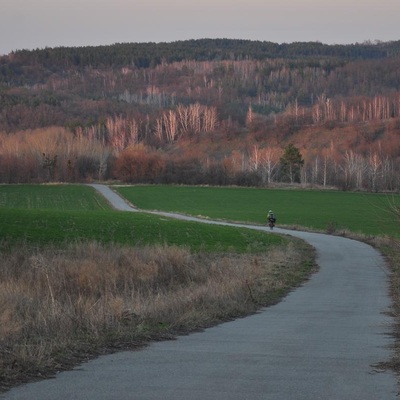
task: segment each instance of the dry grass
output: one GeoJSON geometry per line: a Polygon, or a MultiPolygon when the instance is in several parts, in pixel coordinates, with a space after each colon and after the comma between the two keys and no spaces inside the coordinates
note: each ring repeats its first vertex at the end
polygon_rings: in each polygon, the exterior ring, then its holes
{"type": "Polygon", "coordinates": [[[369,242],[380,250],[384,254],[389,265],[391,273],[390,280],[390,293],[392,301],[392,312],[394,320],[394,328],[392,332],[395,339],[395,346],[393,359],[383,365],[393,370],[398,373],[400,373],[400,240],[388,237],[377,237],[379,238],[370,239],[369,242]]]}
{"type": "MultiPolygon", "coordinates": [[[[394,354],[390,361],[382,363],[382,367],[390,368],[399,374],[400,372],[400,239],[389,236],[367,236],[360,234],[355,234],[351,232],[343,232],[335,232],[340,235],[350,237],[354,239],[366,242],[377,248],[385,257],[390,269],[390,292],[392,303],[391,311],[394,319],[394,326],[392,332],[395,339],[394,354]]],[[[393,220],[397,222],[397,223],[400,228],[400,207],[395,203],[394,199],[389,199],[387,209],[388,213],[392,215],[393,220]]]]}
{"type": "Polygon", "coordinates": [[[184,333],[256,311],[261,306],[273,303],[294,287],[302,283],[314,269],[314,253],[302,242],[292,241],[285,248],[275,249],[269,255],[209,254],[192,253],[185,248],[164,246],[138,247],[105,246],[97,243],[70,244],[62,247],[32,250],[27,246],[21,246],[17,249],[4,249],[0,254],[0,391],[18,383],[53,374],[103,352],[108,352],[121,348],[133,348],[149,341],[170,338],[179,333],[184,333]]]}

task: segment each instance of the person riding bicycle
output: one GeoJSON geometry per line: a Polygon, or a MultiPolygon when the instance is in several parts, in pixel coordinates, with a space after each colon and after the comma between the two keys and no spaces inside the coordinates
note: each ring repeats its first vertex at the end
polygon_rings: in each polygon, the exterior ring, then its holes
{"type": "Polygon", "coordinates": [[[267,218],[268,222],[276,223],[274,222],[276,222],[276,218],[272,210],[269,210],[269,212],[267,218]]]}

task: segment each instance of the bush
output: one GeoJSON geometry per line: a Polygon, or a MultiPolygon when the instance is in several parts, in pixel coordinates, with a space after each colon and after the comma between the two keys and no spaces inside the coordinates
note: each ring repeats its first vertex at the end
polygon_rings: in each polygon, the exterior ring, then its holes
{"type": "Polygon", "coordinates": [[[114,166],[113,174],[116,179],[129,183],[154,183],[159,180],[165,168],[165,163],[161,155],[154,151],[150,150],[143,146],[136,147],[131,147],[123,151],[116,160],[114,166]]]}

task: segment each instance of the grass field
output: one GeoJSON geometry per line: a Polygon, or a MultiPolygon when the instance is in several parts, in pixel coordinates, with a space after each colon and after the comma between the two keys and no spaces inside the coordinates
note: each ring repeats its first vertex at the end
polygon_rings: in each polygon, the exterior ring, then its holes
{"type": "Polygon", "coordinates": [[[103,197],[88,187],[81,185],[0,185],[0,208],[7,208],[31,210],[39,210],[37,209],[62,211],[73,210],[81,211],[98,210],[109,210],[111,209],[103,197]]]}
{"type": "Polygon", "coordinates": [[[93,240],[106,243],[134,244],[152,244],[157,243],[186,246],[193,250],[216,251],[258,252],[263,251],[270,245],[283,243],[284,238],[250,230],[180,221],[142,213],[117,212],[112,210],[102,198],[91,187],[68,185],[40,186],[19,185],[15,186],[0,186],[0,237],[4,242],[13,243],[22,240],[26,242],[40,245],[62,243],[66,241],[93,240]]]}
{"type": "Polygon", "coordinates": [[[169,186],[139,186],[114,187],[118,192],[140,209],[172,211],[212,218],[259,223],[265,223],[267,211],[272,208],[278,219],[278,225],[295,226],[302,226],[323,231],[334,228],[338,230],[348,230],[369,235],[384,235],[399,236],[399,222],[395,220],[389,210],[390,205],[394,202],[400,206],[400,196],[380,194],[309,190],[232,188],[169,186]]]}

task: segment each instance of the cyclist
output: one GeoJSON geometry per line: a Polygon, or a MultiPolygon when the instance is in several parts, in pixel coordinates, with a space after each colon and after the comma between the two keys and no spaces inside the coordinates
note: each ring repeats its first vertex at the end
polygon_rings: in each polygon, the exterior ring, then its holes
{"type": "Polygon", "coordinates": [[[272,228],[273,227],[276,221],[276,218],[272,210],[269,210],[267,218],[268,222],[270,225],[271,226],[272,224],[272,228]]]}

